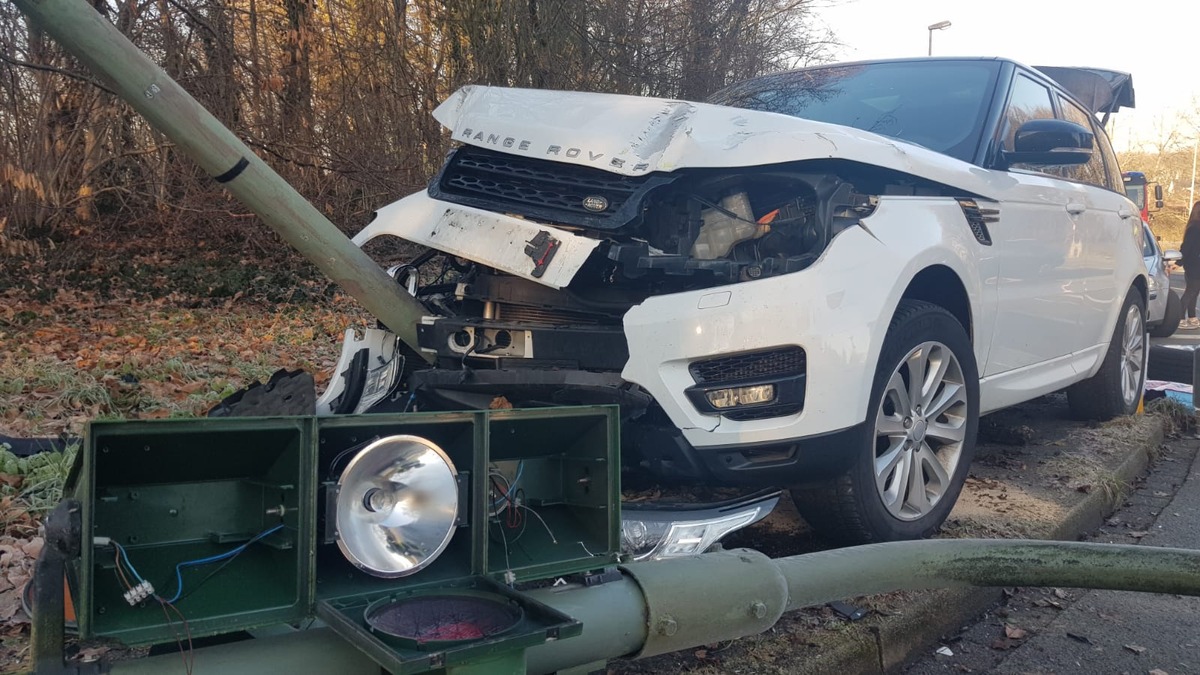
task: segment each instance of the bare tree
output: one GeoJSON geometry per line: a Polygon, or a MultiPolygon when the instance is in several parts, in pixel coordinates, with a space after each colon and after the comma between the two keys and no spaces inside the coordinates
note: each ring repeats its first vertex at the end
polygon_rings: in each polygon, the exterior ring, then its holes
{"type": "MultiPolygon", "coordinates": [[[[735,80],[826,59],[832,41],[813,22],[813,0],[336,0],[93,0],[94,6],[338,222],[354,228],[376,206],[424,184],[443,158],[448,139],[429,113],[440,101],[464,83],[581,90],[699,99],[735,80]]],[[[163,225],[208,232],[224,223],[241,229],[241,213],[202,172],[167,143],[45,36],[28,26],[11,3],[0,3],[0,220],[9,236],[65,238],[97,226],[157,232],[163,225]]]]}

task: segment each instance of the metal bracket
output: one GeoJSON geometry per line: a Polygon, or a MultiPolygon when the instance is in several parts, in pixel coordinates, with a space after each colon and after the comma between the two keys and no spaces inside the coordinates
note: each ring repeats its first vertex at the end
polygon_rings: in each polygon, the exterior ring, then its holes
{"type": "Polygon", "coordinates": [[[535,262],[535,266],[530,275],[537,278],[542,277],[547,267],[554,257],[562,242],[552,236],[546,231],[541,231],[526,244],[525,253],[535,262]]]}
{"type": "Polygon", "coordinates": [[[60,502],[50,514],[45,523],[46,543],[36,563],[32,582],[33,586],[31,652],[35,675],[89,674],[106,672],[109,667],[101,662],[67,664],[65,659],[64,644],[65,573],[67,561],[79,558],[81,549],[81,503],[69,499],[60,502]]]}

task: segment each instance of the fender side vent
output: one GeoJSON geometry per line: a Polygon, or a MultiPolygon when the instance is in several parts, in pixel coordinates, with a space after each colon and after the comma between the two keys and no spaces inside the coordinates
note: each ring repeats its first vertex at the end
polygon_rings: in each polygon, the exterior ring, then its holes
{"type": "Polygon", "coordinates": [[[991,246],[992,242],[988,228],[988,224],[993,224],[999,221],[999,209],[980,207],[976,200],[961,198],[957,200],[961,207],[974,236],[981,244],[991,246]]]}

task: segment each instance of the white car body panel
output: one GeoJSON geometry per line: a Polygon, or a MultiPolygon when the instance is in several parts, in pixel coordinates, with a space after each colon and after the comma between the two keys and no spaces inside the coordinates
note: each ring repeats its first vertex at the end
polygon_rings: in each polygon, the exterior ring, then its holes
{"type": "MultiPolygon", "coordinates": [[[[435,116],[461,142],[517,155],[596,168],[629,176],[691,168],[734,168],[833,158],[891,169],[949,186],[999,212],[999,220],[989,226],[993,245],[981,244],[965,224],[963,209],[952,196],[880,196],[874,213],[837,235],[810,267],[793,273],[698,290],[651,297],[628,310],[622,321],[630,354],[620,376],[646,389],[695,448],[720,448],[818,436],[861,424],[867,417],[868,396],[888,324],[909,282],[929,266],[945,266],[962,281],[969,299],[972,336],[980,379],[980,408],[983,414],[1063,388],[1093,375],[1100,366],[1125,295],[1143,269],[1139,229],[1112,226],[1130,202],[1122,195],[1034,172],[988,170],[927,149],[860,130],[781,115],[697,103],[601,94],[466,86],[437,108],[435,116]],[[807,355],[806,396],[802,412],[778,418],[737,421],[699,412],[683,392],[695,383],[687,367],[693,360],[785,345],[800,345],[807,355]],[[1120,239],[1133,234],[1132,247],[1120,239]]],[[[510,216],[435,200],[422,191],[379,210],[377,218],[353,239],[359,245],[387,233],[557,288],[566,287],[601,240],[510,216]],[[543,277],[534,279],[525,243],[547,229],[563,244],[543,277]]]]}
{"type": "Polygon", "coordinates": [[[1070,384],[1084,379],[1094,373],[1100,366],[1108,345],[1104,343],[1073,354],[1064,355],[1050,360],[980,379],[981,403],[981,414],[992,412],[1059,390],[1070,384]]]}
{"type": "MultiPolygon", "coordinates": [[[[647,389],[695,447],[747,444],[828,433],[861,423],[866,416],[867,400],[884,335],[907,282],[928,266],[943,265],[956,273],[965,283],[973,315],[980,318],[977,330],[991,331],[992,312],[985,309],[995,303],[996,256],[978,244],[963,223],[958,202],[948,198],[882,197],[874,214],[857,227],[844,231],[831,242],[821,259],[808,269],[770,279],[651,298],[628,311],[623,319],[631,356],[621,376],[647,389]],[[690,360],[783,345],[799,344],[807,353],[807,388],[810,393],[801,412],[787,417],[738,422],[699,413],[682,392],[695,383],[687,369],[690,360]],[[882,294],[879,286],[863,282],[872,279],[906,279],[882,294]]],[[[976,341],[976,359],[981,363],[987,359],[986,341],[976,341]]]]}
{"type": "Polygon", "coordinates": [[[921,176],[981,197],[996,198],[1002,192],[989,179],[989,172],[932,150],[849,127],[813,121],[785,115],[690,102],[609,94],[466,86],[454,94],[434,110],[434,117],[451,131],[454,140],[512,154],[592,167],[628,176],[690,168],[759,166],[812,159],[835,158],[856,161],[921,176]]]}
{"type": "Polygon", "coordinates": [[[600,241],[514,217],[434,200],[424,192],[419,192],[379,209],[375,219],[352,239],[358,247],[381,235],[391,235],[494,267],[557,289],[567,285],[600,241]],[[542,231],[551,231],[561,244],[540,278],[533,276],[534,261],[525,253],[526,244],[542,231]]]}
{"type": "Polygon", "coordinates": [[[1127,236],[1126,228],[1114,228],[1110,223],[1121,220],[1117,212],[1126,202],[1122,195],[1034,173],[1013,171],[1002,175],[1015,183],[1007,192],[1001,206],[1000,220],[991,230],[1002,259],[997,314],[997,332],[992,336],[993,356],[981,374],[986,377],[1057,359],[1065,353],[1075,353],[1108,341],[1120,304],[1129,288],[1127,281],[1139,273],[1133,256],[1115,256],[1126,245],[1116,239],[1127,236]]]}

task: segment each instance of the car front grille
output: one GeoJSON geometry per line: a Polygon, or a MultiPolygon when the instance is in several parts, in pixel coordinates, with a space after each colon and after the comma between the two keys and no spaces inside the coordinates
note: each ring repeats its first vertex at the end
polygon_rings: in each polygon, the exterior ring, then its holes
{"type": "Polygon", "coordinates": [[[674,178],[652,174],[635,177],[625,176],[598,169],[551,161],[522,157],[471,146],[463,146],[456,150],[429,189],[430,195],[442,200],[497,212],[510,213],[550,222],[614,230],[635,218],[641,195],[656,186],[670,182],[674,178]],[[608,203],[603,210],[593,211],[584,207],[585,200],[594,204],[600,201],[608,203]]]}
{"type": "Polygon", "coordinates": [[[785,347],[766,351],[747,353],[693,362],[689,367],[689,371],[698,384],[712,384],[735,383],[781,376],[790,376],[804,373],[806,366],[806,358],[804,350],[799,347],[785,347]]]}

